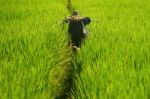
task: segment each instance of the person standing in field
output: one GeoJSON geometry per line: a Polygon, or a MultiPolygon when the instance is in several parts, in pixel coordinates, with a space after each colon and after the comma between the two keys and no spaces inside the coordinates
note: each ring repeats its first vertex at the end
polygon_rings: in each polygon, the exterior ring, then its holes
{"type": "Polygon", "coordinates": [[[88,32],[85,27],[87,25],[91,23],[91,19],[88,17],[81,17],[77,11],[73,11],[75,12],[72,12],[71,16],[66,18],[63,22],[65,23],[69,23],[68,32],[70,38],[70,42],[74,50],[76,50],[80,49],[81,45],[81,44],[83,41],[87,36],[88,32]]]}

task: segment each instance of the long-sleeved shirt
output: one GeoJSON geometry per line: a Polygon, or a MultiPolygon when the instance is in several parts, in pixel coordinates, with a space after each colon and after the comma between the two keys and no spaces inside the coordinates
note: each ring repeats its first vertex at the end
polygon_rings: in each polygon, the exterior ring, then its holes
{"type": "Polygon", "coordinates": [[[80,47],[82,40],[87,36],[87,32],[88,32],[85,27],[86,25],[90,24],[91,20],[89,17],[81,17],[83,18],[79,17],[75,18],[77,17],[73,17],[73,20],[72,18],[68,18],[70,19],[66,21],[69,22],[68,32],[71,39],[71,43],[75,46],[80,47]]]}

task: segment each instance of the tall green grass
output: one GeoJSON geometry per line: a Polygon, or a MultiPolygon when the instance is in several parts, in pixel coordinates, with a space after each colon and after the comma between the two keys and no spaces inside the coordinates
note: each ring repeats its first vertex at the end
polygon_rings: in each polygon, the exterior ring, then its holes
{"type": "MultiPolygon", "coordinates": [[[[55,93],[53,88],[62,89],[53,84],[58,79],[54,78],[54,70],[56,76],[59,72],[59,69],[66,64],[70,58],[70,52],[67,47],[67,37],[65,32],[61,30],[61,26],[57,26],[53,29],[51,28],[56,22],[62,18],[67,15],[67,11],[65,7],[66,1],[64,0],[54,0],[56,1],[48,0],[1,0],[0,3],[0,61],[0,99],[49,99],[55,96],[52,94],[55,93]]],[[[59,80],[57,83],[60,84],[59,80]]]]}
{"type": "Polygon", "coordinates": [[[25,0],[1,0],[0,3],[0,72],[0,99],[52,99],[55,97],[60,97],[64,94],[68,94],[69,81],[69,77],[73,75],[75,70],[75,86],[72,90],[72,98],[77,99],[149,99],[150,97],[150,37],[150,23],[150,9],[148,0],[110,0],[97,0],[93,1],[89,0],[72,0],[72,6],[76,8],[84,16],[89,16],[100,20],[100,23],[92,22],[88,27],[90,31],[89,36],[83,45],[80,52],[76,55],[75,54],[72,61],[74,68],[74,72],[71,66],[70,60],[72,59],[71,52],[68,47],[68,41],[66,29],[63,31],[59,25],[52,29],[53,25],[67,15],[68,12],[66,7],[67,3],[67,0],[25,0]]]}
{"type": "Polygon", "coordinates": [[[104,0],[97,0],[93,1],[89,0],[83,0],[80,2],[77,0],[73,0],[73,5],[80,11],[82,15],[87,16],[101,20],[101,23],[92,22],[89,27],[90,33],[86,43],[82,46],[81,51],[78,55],[74,61],[75,66],[78,73],[76,73],[76,85],[72,95],[74,99],[150,99],[150,37],[150,28],[149,30],[150,24],[150,8],[149,6],[150,2],[147,0],[104,0]]]}

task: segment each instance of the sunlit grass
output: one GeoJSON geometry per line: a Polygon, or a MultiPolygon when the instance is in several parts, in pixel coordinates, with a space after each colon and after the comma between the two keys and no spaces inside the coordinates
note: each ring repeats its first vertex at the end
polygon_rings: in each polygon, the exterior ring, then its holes
{"type": "Polygon", "coordinates": [[[150,94],[149,88],[150,84],[150,45],[150,39],[149,20],[150,16],[149,15],[149,1],[133,0],[121,1],[123,0],[115,1],[117,0],[108,1],[110,0],[100,1],[86,1],[83,5],[76,0],[74,0],[74,4],[79,11],[84,15],[101,20],[101,23],[92,22],[89,27],[90,31],[90,35],[86,42],[82,47],[80,54],[76,57],[75,62],[75,67],[81,68],[82,66],[82,70],[80,73],[76,73],[77,78],[76,83],[76,89],[73,95],[74,99],[101,99],[99,98],[106,99],[148,99],[150,94]]]}
{"type": "Polygon", "coordinates": [[[53,85],[53,78],[52,78],[54,69],[57,74],[58,69],[70,59],[70,53],[67,47],[67,42],[65,32],[60,29],[59,26],[52,30],[51,28],[57,21],[61,19],[67,14],[67,10],[65,10],[65,0],[58,0],[54,2],[51,0],[28,0],[30,1],[22,0],[23,1],[17,0],[1,0],[0,3],[1,7],[0,8],[0,99],[49,99],[52,93],[51,93],[53,85]]]}
{"type": "Polygon", "coordinates": [[[70,55],[71,53],[68,47],[67,29],[62,30],[61,24],[52,29],[51,27],[60,20],[69,14],[66,7],[67,0],[25,0],[1,0],[0,3],[0,72],[0,99],[52,99],[55,97],[59,97],[67,88],[68,81],[67,83],[68,78],[75,73],[75,86],[72,92],[72,98],[77,99],[149,99],[150,97],[150,28],[150,13],[149,6],[150,2],[147,0],[141,1],[143,0],[97,0],[93,1],[89,0],[72,0],[73,8],[75,8],[84,16],[88,16],[100,20],[100,23],[92,22],[88,27],[90,32],[89,36],[83,45],[80,51],[77,55],[70,55]],[[74,71],[71,67],[73,63],[74,71]]]}

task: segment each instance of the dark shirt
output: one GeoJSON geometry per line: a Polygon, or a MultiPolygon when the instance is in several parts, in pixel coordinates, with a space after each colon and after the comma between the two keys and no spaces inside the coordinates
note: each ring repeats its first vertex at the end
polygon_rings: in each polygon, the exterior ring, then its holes
{"type": "Polygon", "coordinates": [[[89,17],[85,17],[77,21],[74,21],[70,20],[68,31],[69,35],[71,39],[71,43],[75,46],[80,47],[81,45],[82,40],[87,36],[87,31],[85,30],[85,26],[89,24],[90,24],[91,21],[89,17]]]}

